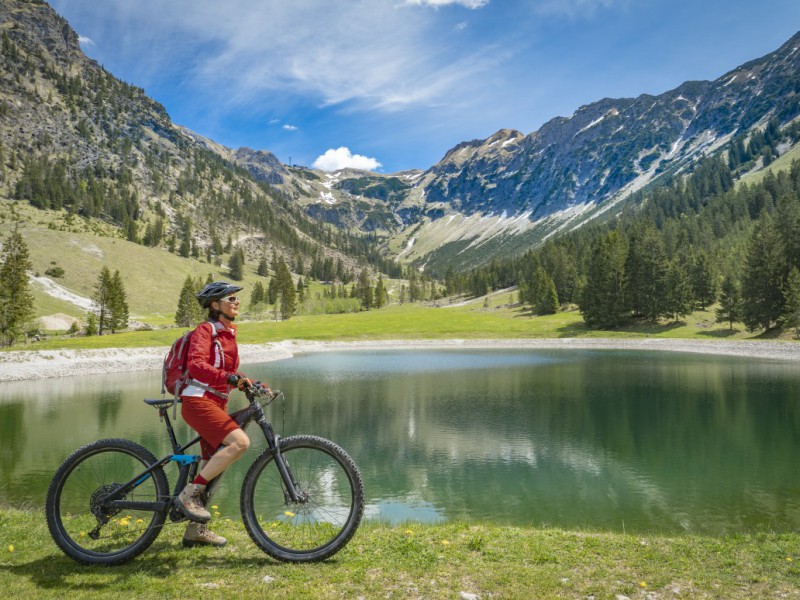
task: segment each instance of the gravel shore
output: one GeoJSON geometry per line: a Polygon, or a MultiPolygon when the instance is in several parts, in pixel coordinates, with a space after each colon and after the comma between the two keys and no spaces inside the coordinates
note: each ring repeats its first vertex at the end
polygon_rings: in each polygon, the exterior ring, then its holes
{"type": "MultiPolygon", "coordinates": [[[[256,345],[239,345],[242,365],[286,359],[298,354],[312,352],[437,349],[611,349],[641,351],[668,351],[748,357],[769,360],[800,360],[800,343],[789,342],[729,341],[703,341],[656,338],[631,339],[583,338],[550,339],[420,340],[393,340],[346,342],[324,342],[290,341],[256,345]]],[[[150,348],[81,350],[21,351],[0,353],[0,382],[71,376],[160,369],[168,347],[148,347],[150,348]]]]}

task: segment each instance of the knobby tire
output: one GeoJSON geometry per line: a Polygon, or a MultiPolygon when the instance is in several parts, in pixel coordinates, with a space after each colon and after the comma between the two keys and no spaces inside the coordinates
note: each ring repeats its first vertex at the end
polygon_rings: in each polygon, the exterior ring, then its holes
{"type": "MultiPolygon", "coordinates": [[[[129,440],[117,439],[104,439],[81,447],[66,459],[56,472],[48,489],[46,503],[46,518],[50,532],[55,542],[69,557],[82,564],[118,565],[130,561],[148,548],[159,534],[168,512],[168,502],[163,510],[136,510],[124,509],[116,511],[104,509],[98,501],[119,485],[125,483],[158,460],[147,449],[129,440]],[[96,539],[91,535],[102,519],[108,520],[95,535],[96,539]]],[[[170,495],[169,486],[164,470],[160,468],[125,496],[125,500],[146,502],[169,501],[170,495]]]]}
{"type": "Polygon", "coordinates": [[[271,557],[284,562],[315,562],[328,558],[343,548],[353,536],[363,516],[364,506],[363,482],[355,463],[343,449],[329,440],[314,436],[300,435],[280,440],[280,451],[291,470],[305,499],[300,502],[291,502],[271,451],[267,449],[253,462],[244,479],[240,504],[245,527],[253,541],[271,557]]]}

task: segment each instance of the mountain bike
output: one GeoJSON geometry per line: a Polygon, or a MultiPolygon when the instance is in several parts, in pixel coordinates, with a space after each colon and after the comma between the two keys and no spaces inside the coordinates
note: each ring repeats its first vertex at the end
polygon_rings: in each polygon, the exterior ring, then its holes
{"type": "MultiPolygon", "coordinates": [[[[69,557],[82,564],[118,565],[130,561],[143,552],[154,542],[168,518],[175,523],[187,519],[174,503],[177,495],[196,475],[201,456],[184,452],[199,442],[200,435],[182,446],[178,441],[168,414],[171,406],[176,417],[175,399],[144,399],[147,404],[155,407],[166,426],[173,451],[159,460],[143,446],[126,439],[103,439],[81,447],[68,457],[55,473],[47,492],[46,518],[53,540],[69,557]],[[173,462],[179,467],[177,480],[171,494],[164,467],[173,462]]],[[[284,562],[312,562],[327,559],[345,546],[357,530],[364,512],[363,482],[356,464],[343,449],[331,441],[313,435],[278,436],[263,409],[282,394],[257,385],[245,391],[249,406],[230,415],[242,429],[255,420],[266,438],[267,446],[251,465],[244,478],[240,499],[240,508],[245,528],[254,542],[271,557],[284,562]]],[[[208,483],[206,494],[209,499],[220,482],[221,475],[208,483]]]]}

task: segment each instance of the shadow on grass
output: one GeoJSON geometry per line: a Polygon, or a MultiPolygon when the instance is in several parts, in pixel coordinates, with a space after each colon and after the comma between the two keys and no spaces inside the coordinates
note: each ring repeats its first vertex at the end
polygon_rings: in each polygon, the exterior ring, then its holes
{"type": "Polygon", "coordinates": [[[703,337],[720,338],[728,338],[740,333],[739,329],[722,328],[706,331],[700,331],[696,334],[703,337]]]}
{"type": "Polygon", "coordinates": [[[531,319],[539,316],[531,309],[523,307],[515,308],[514,311],[516,314],[512,317],[515,319],[520,319],[522,318],[527,319],[531,319]]]}
{"type": "Polygon", "coordinates": [[[556,329],[559,333],[559,337],[565,338],[578,337],[585,337],[588,333],[601,330],[595,330],[591,329],[582,321],[580,322],[573,322],[556,329]]]}
{"type": "MultiPolygon", "coordinates": [[[[783,341],[789,339],[786,335],[788,330],[780,325],[747,338],[749,340],[776,340],[783,341]]],[[[741,333],[745,330],[734,328],[732,332],[727,328],[708,331],[700,332],[699,335],[721,338],[729,337],[738,333],[741,333]]]]}
{"type": "Polygon", "coordinates": [[[591,333],[599,337],[605,332],[616,334],[622,333],[637,334],[645,336],[663,334],[668,332],[685,326],[687,323],[680,321],[674,321],[667,323],[653,323],[637,322],[625,324],[615,328],[590,328],[583,322],[579,322],[571,323],[562,327],[558,328],[561,337],[584,337],[591,333]]]}
{"type": "MultiPolygon", "coordinates": [[[[70,590],[91,592],[113,589],[125,589],[129,577],[145,575],[153,579],[167,580],[180,570],[202,572],[208,569],[222,569],[235,565],[237,570],[262,567],[266,564],[276,567],[284,565],[266,555],[253,557],[205,554],[202,550],[177,548],[171,541],[155,544],[141,555],[127,563],[118,566],[86,565],[78,564],[62,553],[57,552],[28,563],[12,565],[0,565],[0,572],[4,571],[27,579],[39,589],[48,590],[70,590]]],[[[218,549],[208,548],[209,553],[218,549]]]]}

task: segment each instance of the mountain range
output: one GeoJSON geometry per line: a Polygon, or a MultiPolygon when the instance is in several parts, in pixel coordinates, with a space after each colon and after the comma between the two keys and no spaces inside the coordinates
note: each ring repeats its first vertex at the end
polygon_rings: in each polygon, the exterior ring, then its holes
{"type": "MultiPolygon", "coordinates": [[[[639,192],[687,173],[705,156],[726,152],[736,143],[745,143],[772,124],[782,127],[800,117],[800,33],[770,54],[747,63],[711,81],[689,81],[663,94],[600,100],[582,107],[569,117],[555,117],[530,134],[503,128],[487,139],[459,142],[429,169],[390,174],[351,170],[329,173],[301,166],[286,166],[267,150],[231,149],[173,123],[163,106],[146,96],[143,90],[118,79],[83,54],[71,26],[43,1],[0,0],[2,51],[0,58],[0,197],[28,201],[39,209],[65,208],[82,216],[104,218],[129,238],[165,247],[189,236],[196,253],[212,255],[220,237],[240,241],[253,256],[264,255],[266,247],[312,260],[319,255],[336,258],[356,270],[367,243],[371,252],[441,274],[448,267],[465,268],[529,249],[550,236],[612,215],[639,192]],[[215,224],[213,214],[225,214],[225,224],[215,224]],[[153,241],[159,226],[164,235],[153,241]]],[[[750,169],[764,168],[772,155],[751,163],[750,169]]],[[[786,145],[775,149],[776,155],[790,150],[786,145]]]]}

